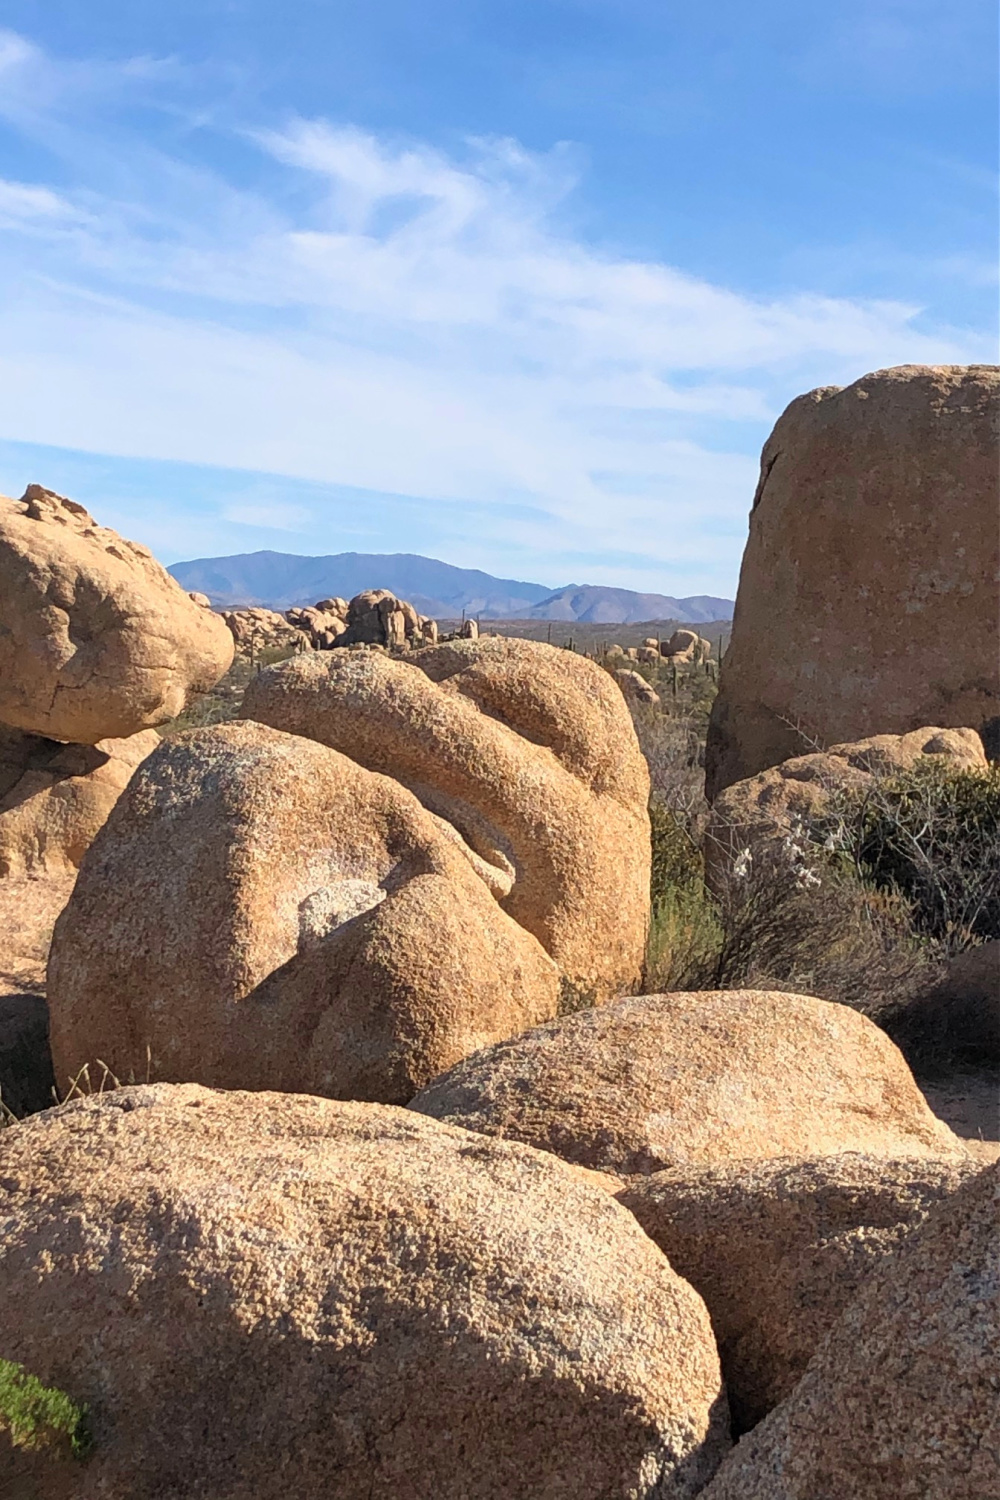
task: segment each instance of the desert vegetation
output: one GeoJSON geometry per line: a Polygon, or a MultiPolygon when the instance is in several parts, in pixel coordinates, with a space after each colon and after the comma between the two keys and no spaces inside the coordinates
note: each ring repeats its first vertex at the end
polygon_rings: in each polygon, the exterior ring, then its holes
{"type": "MultiPolygon", "coordinates": [[[[650,811],[653,843],[650,926],[644,981],[645,991],[750,987],[816,993],[852,1006],[891,1032],[922,1067],[946,1067],[953,1062],[997,1061],[984,1035],[980,1052],[963,1040],[954,1056],[922,1004],[957,955],[1000,936],[1000,766],[970,772],[930,755],[908,770],[887,771],[862,788],[833,787],[827,806],[812,816],[798,816],[780,836],[734,849],[726,828],[711,824],[704,789],[705,728],[715,690],[715,679],[691,671],[682,677],[678,696],[664,695],[659,705],[634,708],[636,730],[652,775],[650,811]],[[706,880],[706,858],[715,843],[722,851],[714,881],[706,880]]],[[[639,667],[658,686],[663,671],[639,667]]]]}

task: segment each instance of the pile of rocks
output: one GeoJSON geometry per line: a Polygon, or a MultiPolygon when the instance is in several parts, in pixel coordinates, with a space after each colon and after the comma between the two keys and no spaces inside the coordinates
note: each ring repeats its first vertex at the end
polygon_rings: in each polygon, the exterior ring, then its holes
{"type": "MultiPolygon", "coordinates": [[[[260,607],[248,607],[224,612],[222,616],[233,637],[236,652],[241,656],[256,659],[264,652],[276,650],[301,649],[307,645],[302,629],[278,612],[260,607]]],[[[204,596],[189,595],[193,598],[204,598],[204,596]]]]}
{"type": "Polygon", "coordinates": [[[436,644],[438,639],[438,628],[435,621],[419,614],[412,605],[384,589],[364,590],[349,601],[337,597],[320,600],[314,606],[289,609],[284,618],[289,624],[305,634],[314,650],[327,650],[337,646],[378,645],[397,650],[436,644]]]}

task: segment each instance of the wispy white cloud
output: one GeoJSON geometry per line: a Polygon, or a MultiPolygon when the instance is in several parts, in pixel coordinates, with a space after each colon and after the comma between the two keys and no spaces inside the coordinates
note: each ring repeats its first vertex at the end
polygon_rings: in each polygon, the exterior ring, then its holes
{"type": "MultiPolygon", "coordinates": [[[[261,152],[258,186],[238,186],[201,162],[138,143],[112,118],[67,131],[84,88],[83,73],[59,69],[28,43],[0,37],[0,74],[17,73],[17,97],[30,97],[33,71],[48,82],[31,121],[55,153],[72,151],[74,190],[68,195],[43,182],[0,185],[0,214],[15,231],[2,244],[0,407],[6,437],[122,454],[264,470],[481,509],[471,538],[456,525],[454,559],[490,565],[498,549],[533,550],[542,558],[579,553],[634,557],[603,568],[605,579],[664,589],[701,562],[705,588],[732,587],[760,437],[786,399],[810,385],[848,380],[877,365],[989,357],[985,339],[961,330],[927,328],[916,305],[809,294],[759,299],[661,264],[612,254],[569,233],[562,211],[577,181],[573,150],[536,154],[507,139],[470,141],[460,156],[325,121],[291,119],[281,129],[242,125],[237,136],[261,152]]],[[[87,97],[148,85],[169,93],[174,66],[141,62],[86,78],[87,97]]],[[[292,532],[316,527],[315,513],[232,503],[227,520],[292,532]]]]}

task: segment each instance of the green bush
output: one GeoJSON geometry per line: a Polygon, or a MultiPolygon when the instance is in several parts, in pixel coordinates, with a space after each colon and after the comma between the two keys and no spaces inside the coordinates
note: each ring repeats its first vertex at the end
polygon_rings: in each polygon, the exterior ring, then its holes
{"type": "Polygon", "coordinates": [[[0,1358],[0,1430],[7,1432],[14,1446],[28,1449],[65,1448],[76,1458],[85,1458],[91,1446],[86,1409],[61,1390],[45,1386],[18,1364],[0,1358]]]}
{"type": "Polygon", "coordinates": [[[945,943],[949,951],[958,951],[981,939],[1000,938],[1000,766],[994,764],[987,773],[957,770],[941,757],[927,756],[911,771],[878,778],[862,792],[843,792],[811,832],[812,839],[849,860],[860,879],[880,891],[899,893],[909,904],[914,931],[945,943]]]}

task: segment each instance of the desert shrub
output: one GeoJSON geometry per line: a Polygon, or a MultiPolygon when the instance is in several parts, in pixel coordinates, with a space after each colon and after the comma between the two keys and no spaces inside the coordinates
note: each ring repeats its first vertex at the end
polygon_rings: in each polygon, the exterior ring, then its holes
{"type": "MultiPolygon", "coordinates": [[[[691,852],[692,832],[701,818],[692,801],[654,799],[651,811],[654,855],[646,976],[647,988],[772,988],[803,991],[851,1005],[902,1037],[902,1017],[932,1016],[920,1003],[941,980],[951,954],[998,932],[1000,893],[1000,775],[962,772],[933,759],[912,772],[879,777],[865,790],[837,793],[823,814],[796,824],[783,836],[762,837],[737,856],[719,860],[711,893],[706,889],[701,865],[691,852]]],[[[941,1045],[906,1031],[911,1055],[941,1045]]]]}
{"type": "Polygon", "coordinates": [[[810,843],[799,832],[744,853],[717,884],[713,897],[721,935],[712,976],[712,987],[785,989],[813,994],[848,1004],[875,1019],[884,1018],[937,978],[944,963],[940,947],[915,930],[910,902],[897,890],[881,890],[828,850],[810,843]]]}
{"type": "Polygon", "coordinates": [[[73,1401],[69,1395],[55,1387],[46,1387],[20,1365],[0,1358],[0,1429],[8,1434],[13,1446],[27,1449],[52,1448],[65,1448],[77,1458],[85,1457],[91,1445],[87,1424],[86,1408],[73,1401]]]}
{"type": "Polygon", "coordinates": [[[1000,937],[1000,766],[993,765],[987,773],[956,770],[941,757],[925,757],[912,771],[877,778],[862,792],[842,792],[812,831],[812,837],[845,858],[864,882],[884,892],[900,892],[910,904],[911,920],[916,931],[943,942],[949,952],[956,952],[978,940],[1000,937]]]}

